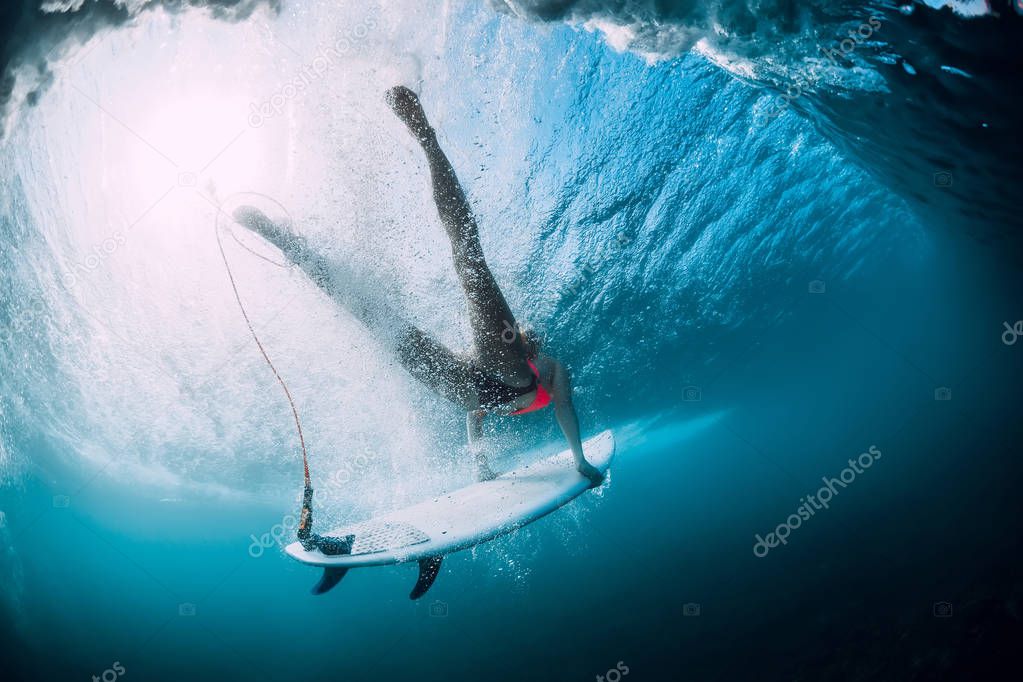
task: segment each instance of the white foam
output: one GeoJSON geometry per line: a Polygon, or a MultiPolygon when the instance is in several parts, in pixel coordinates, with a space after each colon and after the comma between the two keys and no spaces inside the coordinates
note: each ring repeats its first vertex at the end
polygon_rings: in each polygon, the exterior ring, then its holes
{"type": "Polygon", "coordinates": [[[919,0],[934,9],[950,8],[958,15],[965,18],[975,18],[990,15],[993,11],[988,0],[919,0]]]}

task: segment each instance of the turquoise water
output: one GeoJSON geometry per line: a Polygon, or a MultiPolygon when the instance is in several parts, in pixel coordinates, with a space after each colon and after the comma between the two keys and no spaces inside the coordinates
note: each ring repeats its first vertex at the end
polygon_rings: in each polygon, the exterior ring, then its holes
{"type": "MultiPolygon", "coordinates": [[[[461,2],[418,14],[409,6],[353,8],[326,3],[231,24],[196,14],[148,15],[69,54],[44,97],[15,121],[0,158],[3,249],[0,357],[0,630],[6,679],[403,679],[582,680],[596,677],[653,680],[990,679],[1020,629],[1018,409],[1023,347],[1002,340],[1020,316],[1018,254],[986,243],[949,212],[947,223],[835,132],[835,122],[793,112],[763,122],[757,111],[774,95],[692,53],[652,62],[611,48],[602,33],[530,21],[461,2]],[[300,463],[286,404],[246,333],[215,252],[213,204],[240,195],[289,216],[356,288],[371,289],[453,346],[467,341],[464,314],[419,157],[379,101],[384,86],[406,79],[422,81],[423,100],[480,217],[484,250],[514,310],[543,333],[547,350],[571,367],[584,435],[614,428],[619,448],[608,484],[523,530],[447,558],[435,586],[417,603],[407,599],[416,574],[410,565],[357,570],[325,597],[308,595],[318,573],[287,558],[278,544],[253,552],[253,539],[290,523],[301,487],[300,463]],[[245,124],[250,111],[308,63],[319,41],[347,30],[353,46],[340,67],[255,127],[245,124]],[[827,508],[800,519],[803,501],[835,478],[827,508]],[[794,527],[762,557],[755,544],[787,522],[794,527]],[[850,460],[873,450],[881,454],[849,480],[850,460]]],[[[260,332],[295,395],[307,429],[314,477],[325,493],[319,530],[426,498],[472,480],[460,413],[412,382],[369,336],[295,272],[252,257],[277,253],[245,240],[227,249],[260,332]]],[[[500,469],[562,447],[550,413],[488,423],[500,469]]]]}

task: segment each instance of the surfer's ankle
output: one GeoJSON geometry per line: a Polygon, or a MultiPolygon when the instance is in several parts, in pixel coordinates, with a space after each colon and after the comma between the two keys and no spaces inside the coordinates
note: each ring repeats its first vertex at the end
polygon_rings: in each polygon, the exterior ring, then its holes
{"type": "Polygon", "coordinates": [[[577,471],[585,477],[589,479],[590,483],[590,487],[598,487],[604,482],[604,475],[597,469],[585,461],[577,464],[577,471]]]}

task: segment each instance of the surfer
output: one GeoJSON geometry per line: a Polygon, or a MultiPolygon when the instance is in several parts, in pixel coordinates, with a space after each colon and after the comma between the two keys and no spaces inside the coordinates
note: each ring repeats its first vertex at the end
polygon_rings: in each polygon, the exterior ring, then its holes
{"type": "MultiPolygon", "coordinates": [[[[578,471],[597,487],[604,476],[584,458],[568,370],[554,358],[542,354],[536,337],[520,328],[484,259],[477,224],[454,170],[440,146],[416,94],[402,85],[388,90],[385,101],[421,145],[429,164],[435,204],[451,244],[454,266],[466,298],[473,341],[473,352],[465,355],[454,353],[420,329],[403,321],[397,333],[387,334],[400,364],[416,379],[466,410],[468,439],[480,481],[495,478],[484,449],[483,420],[486,413],[504,416],[518,415],[553,406],[555,417],[569,444],[578,471]]],[[[318,285],[370,327],[380,327],[381,306],[354,299],[334,284],[331,269],[322,257],[309,251],[302,239],[249,206],[236,210],[234,219],[276,245],[318,285]]]]}

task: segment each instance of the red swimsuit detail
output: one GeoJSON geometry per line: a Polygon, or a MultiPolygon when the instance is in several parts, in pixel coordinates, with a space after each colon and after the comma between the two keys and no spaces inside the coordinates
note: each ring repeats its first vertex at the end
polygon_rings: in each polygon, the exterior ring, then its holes
{"type": "Polygon", "coordinates": [[[552,398],[550,394],[541,384],[539,380],[539,373],[535,365],[531,360],[527,360],[528,365],[536,378],[536,396],[533,402],[526,407],[513,411],[511,415],[518,415],[542,409],[551,403],[552,398]]]}

